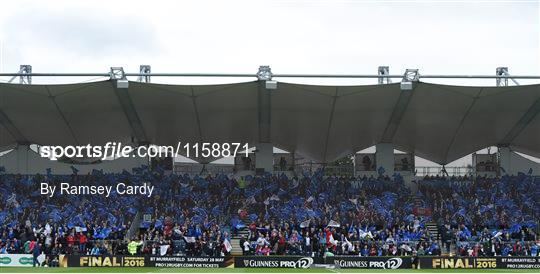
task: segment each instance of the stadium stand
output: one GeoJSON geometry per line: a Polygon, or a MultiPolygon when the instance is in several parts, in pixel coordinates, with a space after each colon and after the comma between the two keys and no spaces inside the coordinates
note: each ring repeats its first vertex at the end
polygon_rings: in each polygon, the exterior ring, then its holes
{"type": "MultiPolygon", "coordinates": [[[[493,256],[539,256],[540,193],[538,189],[540,165],[521,156],[518,152],[536,157],[540,155],[539,124],[540,85],[471,87],[421,82],[417,70],[407,70],[400,83],[358,86],[336,86],[292,84],[257,76],[257,81],[215,85],[169,85],[128,81],[125,76],[104,81],[64,85],[17,85],[0,83],[3,98],[0,102],[0,150],[9,150],[0,159],[0,208],[0,252],[9,260],[32,254],[34,262],[43,250],[48,266],[85,267],[116,259],[134,262],[134,267],[165,265],[186,259],[222,259],[212,266],[256,267],[278,261],[307,267],[333,256],[338,259],[324,264],[341,267],[351,258],[357,263],[376,263],[378,268],[394,267],[411,268],[421,260],[427,267],[467,265],[461,258],[492,258],[484,265],[495,268],[509,265],[493,256]],[[163,158],[149,155],[132,155],[124,157],[59,157],[57,162],[38,154],[39,146],[57,145],[62,147],[84,144],[104,146],[112,141],[139,148],[169,146],[176,152],[163,158]],[[44,195],[38,191],[42,182],[54,187],[65,183],[90,187],[105,187],[121,183],[128,186],[152,185],[153,195],[123,195],[114,191],[109,195],[44,195]],[[235,164],[219,166],[211,162],[227,156],[218,149],[208,157],[186,153],[190,145],[240,143],[246,155],[230,155],[235,164]],[[458,177],[449,177],[445,166],[471,153],[472,162],[458,177]],[[433,176],[418,177],[415,157],[421,157],[440,165],[433,176]],[[183,155],[196,162],[175,166],[172,157],[183,155]],[[478,154],[478,149],[497,146],[497,153],[478,154]],[[374,152],[358,152],[371,146],[376,147],[374,152]],[[160,162],[170,166],[165,170],[160,162]]],[[[522,267],[539,266],[539,260],[522,267]]]]}
{"type": "Polygon", "coordinates": [[[9,174],[0,174],[0,253],[29,253],[35,244],[40,244],[46,254],[128,254],[128,244],[142,241],[140,245],[134,245],[136,254],[204,256],[218,256],[241,252],[246,255],[295,255],[324,256],[329,254],[371,256],[402,255],[436,255],[456,253],[462,256],[511,255],[537,256],[540,243],[537,235],[540,206],[540,193],[535,186],[539,180],[531,175],[507,176],[498,179],[485,177],[463,178],[427,177],[418,182],[418,192],[414,193],[405,185],[401,176],[370,178],[326,176],[322,170],[292,178],[268,173],[256,176],[249,175],[237,179],[223,174],[207,177],[171,174],[141,166],[131,173],[103,174],[97,170],[85,176],[74,172],[71,176],[43,175],[26,176],[9,174]],[[133,184],[143,181],[149,182],[156,186],[156,193],[149,199],[122,197],[107,199],[102,196],[62,196],[51,199],[37,193],[35,185],[45,181],[79,183],[99,185],[117,181],[133,184]],[[155,217],[142,221],[142,215],[149,213],[155,217]],[[434,231],[427,226],[435,223],[438,229],[434,231]]]}

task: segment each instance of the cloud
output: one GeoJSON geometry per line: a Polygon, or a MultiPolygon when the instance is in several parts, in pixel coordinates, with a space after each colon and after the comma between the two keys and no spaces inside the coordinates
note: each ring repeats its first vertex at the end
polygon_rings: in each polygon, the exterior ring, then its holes
{"type": "Polygon", "coordinates": [[[13,50],[10,55],[14,54],[22,58],[28,54],[32,55],[37,53],[43,56],[61,54],[68,56],[76,56],[81,59],[106,58],[110,56],[130,56],[142,52],[157,51],[160,46],[156,36],[154,26],[150,21],[143,18],[129,16],[113,9],[100,8],[99,10],[68,6],[60,8],[45,8],[39,4],[16,9],[12,12],[7,13],[0,27],[0,37],[3,41],[6,48],[13,50]]]}
{"type": "MultiPolygon", "coordinates": [[[[51,1],[5,2],[0,19],[0,40],[4,41],[4,70],[13,71],[22,63],[33,64],[35,71],[46,72],[70,71],[75,72],[94,72],[107,71],[110,66],[123,66],[127,71],[135,72],[140,64],[151,64],[154,72],[221,72],[238,73],[255,72],[259,65],[270,65],[275,73],[376,73],[377,66],[389,64],[391,73],[403,73],[406,68],[419,68],[422,74],[492,74],[497,66],[509,66],[512,74],[538,74],[540,67],[538,45],[540,35],[538,3],[447,3],[409,2],[399,3],[384,1],[217,1],[51,1]]],[[[349,79],[293,79],[306,83],[335,84],[377,83],[371,79],[354,81],[349,79]]],[[[492,85],[492,80],[445,81],[437,79],[440,83],[492,85]]],[[[156,78],[152,80],[177,82],[178,78],[156,78]]],[[[206,79],[197,78],[197,84],[206,79]]]]}

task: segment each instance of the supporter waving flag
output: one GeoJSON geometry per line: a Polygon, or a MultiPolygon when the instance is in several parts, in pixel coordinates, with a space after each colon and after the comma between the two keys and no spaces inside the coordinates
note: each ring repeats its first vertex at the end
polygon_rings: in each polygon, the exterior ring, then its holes
{"type": "Polygon", "coordinates": [[[326,244],[327,248],[335,248],[337,245],[337,240],[335,240],[333,234],[330,229],[327,228],[325,234],[326,232],[326,244]]]}

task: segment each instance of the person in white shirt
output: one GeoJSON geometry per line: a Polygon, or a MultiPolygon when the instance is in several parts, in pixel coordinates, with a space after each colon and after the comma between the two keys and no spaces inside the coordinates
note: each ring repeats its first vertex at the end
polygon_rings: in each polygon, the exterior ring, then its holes
{"type": "Polygon", "coordinates": [[[243,249],[244,253],[243,255],[249,255],[250,253],[250,245],[249,241],[244,241],[243,245],[243,249]]]}
{"type": "Polygon", "coordinates": [[[269,245],[269,243],[264,236],[264,234],[260,234],[257,240],[257,245],[263,247],[261,246],[268,245],[269,245]]]}
{"type": "Polygon", "coordinates": [[[310,234],[309,232],[306,232],[304,236],[304,245],[303,249],[305,250],[305,254],[308,256],[312,256],[313,249],[312,246],[310,234]]]}

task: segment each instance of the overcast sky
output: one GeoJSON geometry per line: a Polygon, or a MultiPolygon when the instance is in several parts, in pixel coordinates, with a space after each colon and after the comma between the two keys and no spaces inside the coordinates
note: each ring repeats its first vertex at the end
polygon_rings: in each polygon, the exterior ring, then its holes
{"type": "MultiPolygon", "coordinates": [[[[406,68],[418,68],[422,74],[494,74],[497,66],[508,66],[511,74],[540,75],[540,1],[313,1],[165,1],[11,1],[3,2],[0,11],[0,72],[16,72],[20,64],[32,64],[34,72],[108,72],[110,66],[123,66],[127,72],[138,72],[139,64],[151,64],[153,72],[194,72],[255,73],[259,65],[270,65],[274,73],[318,73],[375,74],[379,65],[389,65],[391,74],[402,74],[406,68]]],[[[329,84],[375,83],[376,79],[364,80],[344,80],[286,79],[290,82],[329,84]]],[[[231,79],[168,79],[154,77],[152,82],[173,83],[231,82],[231,79]]],[[[431,82],[470,85],[493,85],[496,80],[451,80],[431,80],[431,82]]],[[[96,80],[89,77],[78,79],[32,79],[36,83],[68,82],[96,80]]],[[[520,83],[532,83],[521,79],[520,83]]],[[[253,79],[234,79],[238,81],[253,79]]]]}

